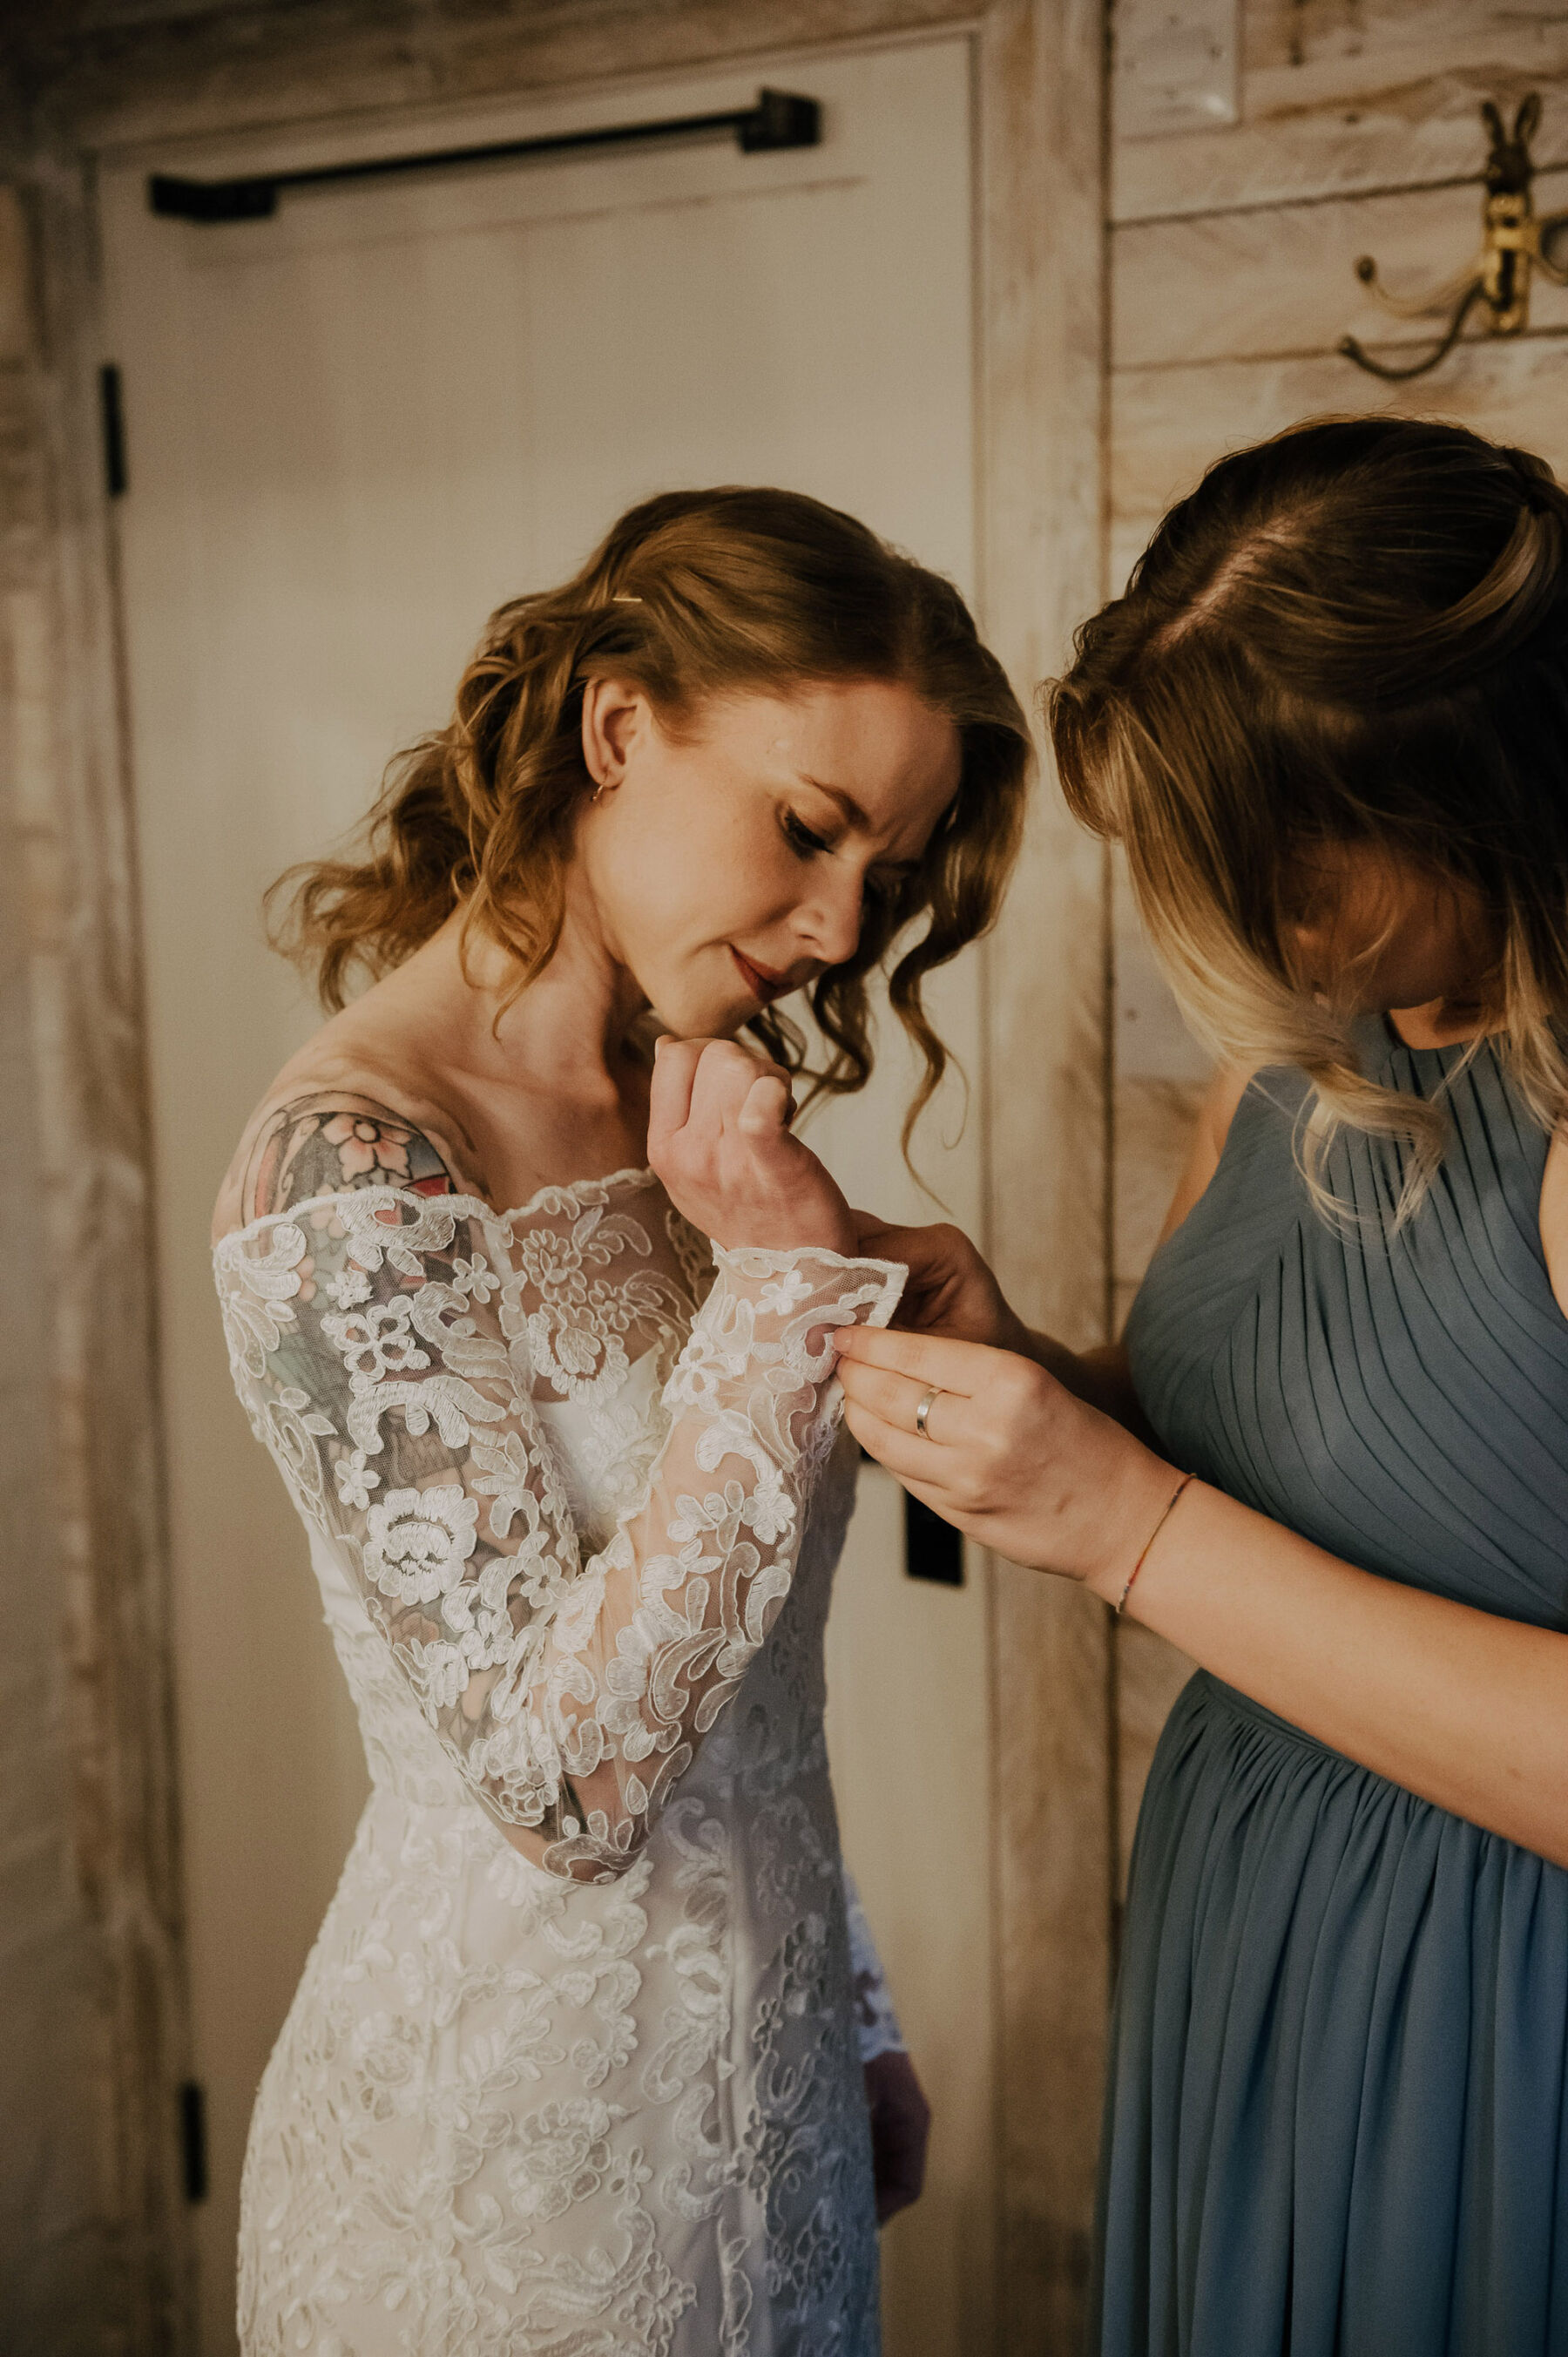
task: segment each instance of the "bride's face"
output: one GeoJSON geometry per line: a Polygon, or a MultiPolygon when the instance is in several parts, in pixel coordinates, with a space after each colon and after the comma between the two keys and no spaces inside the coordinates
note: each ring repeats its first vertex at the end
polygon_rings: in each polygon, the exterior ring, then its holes
{"type": "Polygon", "coordinates": [[[602,942],[671,1031],[689,1036],[727,1036],[767,1006],[854,952],[869,898],[892,888],[918,862],[960,782],[961,749],[955,727],[907,686],[871,681],[807,683],[783,694],[748,693],[714,699],[672,733],[661,726],[640,691],[612,680],[592,683],[585,697],[584,746],[590,774],[604,789],[585,806],[576,839],[578,868],[602,942]]]}

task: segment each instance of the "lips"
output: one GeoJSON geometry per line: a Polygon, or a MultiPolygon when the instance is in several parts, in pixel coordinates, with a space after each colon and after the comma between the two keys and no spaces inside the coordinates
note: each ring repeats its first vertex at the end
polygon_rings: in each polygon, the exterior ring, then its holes
{"type": "Polygon", "coordinates": [[[765,1005],[788,993],[793,985],[788,974],[762,966],[746,956],[731,943],[729,952],[749,991],[760,1003],[765,1005]]]}

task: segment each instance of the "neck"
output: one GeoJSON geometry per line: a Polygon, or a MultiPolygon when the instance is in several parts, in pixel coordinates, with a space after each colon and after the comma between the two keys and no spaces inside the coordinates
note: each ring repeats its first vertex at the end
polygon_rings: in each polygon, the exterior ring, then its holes
{"type": "Polygon", "coordinates": [[[1396,1038],[1408,1048],[1421,1049],[1466,1044],[1499,1027],[1496,1012],[1478,1000],[1438,998],[1418,1007],[1388,1010],[1386,1020],[1396,1038]]]}
{"type": "Polygon", "coordinates": [[[529,1088],[559,1102],[598,1107],[637,1097],[645,1065],[632,1045],[632,1033],[649,1009],[631,974],[615,959],[579,880],[568,874],[566,910],[559,943],[547,967],[507,1004],[516,970],[511,957],[480,924],[469,927],[465,942],[462,910],[456,911],[422,950],[399,971],[450,1038],[456,1057],[473,1081],[487,1086],[529,1088]]]}

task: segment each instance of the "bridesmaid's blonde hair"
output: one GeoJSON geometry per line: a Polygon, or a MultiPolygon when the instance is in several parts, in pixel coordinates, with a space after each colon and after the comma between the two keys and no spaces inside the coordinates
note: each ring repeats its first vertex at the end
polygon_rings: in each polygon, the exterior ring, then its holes
{"type": "MultiPolygon", "coordinates": [[[[580,737],[584,685],[608,674],[635,683],[672,726],[720,693],[860,679],[904,683],[955,726],[962,756],[958,793],[917,867],[888,894],[869,899],[856,952],[811,985],[811,1009],[830,1051],[817,1085],[838,1092],[860,1089],[873,1068],[866,979],[921,919],[889,974],[890,1003],[926,1061],[905,1135],[940,1079],[948,1056],[922,1006],[922,981],[993,922],[1019,845],[1034,752],[1027,723],[998,660],[982,644],[963,599],[950,583],[888,547],[855,519],[800,494],[769,489],[730,488],[659,495],[628,511],[571,581],[500,608],[458,684],[452,721],[392,764],[358,854],[291,870],[268,894],[275,943],[314,972],[325,1004],[341,1006],[352,967],[378,976],[411,954],[458,907],[513,955],[519,991],[548,963],[559,939],[575,817],[590,788],[580,737]]],[[[805,1035],[775,1008],[747,1027],[789,1070],[805,1070],[805,1035]]]]}
{"type": "Polygon", "coordinates": [[[1069,803],[1095,832],[1125,845],[1132,884],[1151,942],[1194,1029],[1221,1057],[1244,1066],[1303,1067],[1316,1091],[1297,1149],[1314,1199],[1326,1208],[1325,1155],[1340,1124],[1400,1140],[1408,1149],[1399,1215],[1415,1208],[1441,1160],[1447,1131],[1441,1106],[1374,1084],[1360,1069],[1353,1009],[1316,1005],[1294,980],[1283,937],[1293,858],[1324,844],[1368,844],[1480,894],[1503,945],[1495,982],[1502,1056],[1535,1118],[1553,1128],[1568,1095],[1568,1073],[1558,1028],[1568,1012],[1568,501],[1541,459],[1446,424],[1378,418],[1317,421],[1219,461],[1163,522],[1121,597],[1081,628],[1071,669],[1046,690],[1050,733],[1069,803]]]}

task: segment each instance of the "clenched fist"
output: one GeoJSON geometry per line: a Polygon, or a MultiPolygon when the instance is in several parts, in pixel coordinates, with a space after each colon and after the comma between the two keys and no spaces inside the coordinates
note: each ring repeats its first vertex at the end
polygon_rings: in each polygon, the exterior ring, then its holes
{"type": "Polygon", "coordinates": [[[814,1154],[789,1133],[793,1107],[789,1073],[728,1040],[662,1039],[658,1042],[650,1107],[649,1161],[679,1211],[713,1241],[727,1248],[757,1247],[779,1251],[808,1244],[854,1256],[857,1226],[842,1192],[814,1154]]]}

